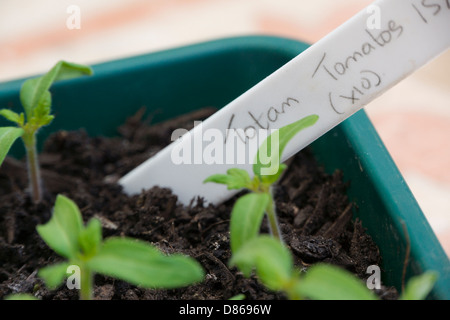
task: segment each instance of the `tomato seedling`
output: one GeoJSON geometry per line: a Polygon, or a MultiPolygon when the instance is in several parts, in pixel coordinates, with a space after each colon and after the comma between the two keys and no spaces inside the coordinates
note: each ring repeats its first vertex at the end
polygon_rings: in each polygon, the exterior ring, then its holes
{"type": "Polygon", "coordinates": [[[4,127],[0,128],[0,166],[13,144],[18,138],[22,138],[26,152],[28,168],[29,183],[33,201],[36,203],[41,201],[42,194],[40,170],[36,145],[36,135],[40,128],[48,125],[53,121],[54,117],[51,113],[52,98],[49,90],[54,81],[75,78],[84,75],[92,75],[92,70],[90,67],[64,61],[60,61],[48,72],[42,76],[26,80],[21,87],[20,98],[24,111],[20,114],[8,109],[0,109],[0,115],[17,125],[16,127],[4,127]]]}
{"type": "Polygon", "coordinates": [[[80,297],[83,301],[92,299],[93,285],[93,275],[97,273],[123,280],[135,285],[147,288],[175,288],[185,286],[202,280],[204,276],[203,270],[199,263],[190,257],[179,254],[165,255],[155,247],[145,242],[125,237],[112,237],[102,241],[101,222],[93,217],[84,227],[79,208],[74,202],[65,196],[59,195],[55,204],[52,217],[45,225],[38,225],[37,231],[46,244],[58,254],[68,260],[66,261],[40,269],[38,274],[44,281],[47,287],[53,289],[59,286],[68,275],[68,268],[72,266],[78,267],[80,271],[80,297]]]}
{"type": "Polygon", "coordinates": [[[251,191],[237,200],[232,211],[230,224],[231,242],[232,252],[236,252],[244,243],[257,235],[264,215],[266,212],[269,223],[271,234],[282,242],[282,236],[280,232],[276,214],[272,189],[272,185],[276,183],[287,166],[280,163],[280,156],[289,141],[299,132],[315,124],[319,118],[317,115],[310,115],[279,129],[273,133],[262,143],[257,152],[253,168],[254,177],[251,179],[248,172],[242,169],[234,168],[228,170],[226,174],[218,174],[208,177],[204,182],[212,182],[227,185],[228,190],[237,189],[247,189],[251,191]]]}

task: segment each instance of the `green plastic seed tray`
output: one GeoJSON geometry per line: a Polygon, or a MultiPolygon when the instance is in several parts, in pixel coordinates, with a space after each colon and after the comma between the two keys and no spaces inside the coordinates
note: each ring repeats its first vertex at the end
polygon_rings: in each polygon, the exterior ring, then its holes
{"type": "MultiPolygon", "coordinates": [[[[100,64],[93,66],[95,76],[57,82],[52,86],[54,122],[40,133],[39,139],[41,143],[49,133],[61,129],[69,130],[83,127],[92,135],[114,135],[118,125],[144,105],[156,116],[154,121],[159,121],[206,106],[222,107],[307,48],[305,43],[281,38],[261,36],[252,36],[217,40],[100,64]]],[[[410,245],[410,259],[407,265],[406,279],[428,270],[437,270],[440,276],[431,294],[432,299],[450,299],[450,265],[449,260],[405,182],[368,118],[362,110],[313,143],[312,149],[319,162],[330,172],[338,168],[343,171],[345,180],[350,182],[348,197],[357,205],[353,215],[359,218],[380,249],[382,256],[382,282],[386,285],[394,285],[400,290],[408,240],[410,245]]],[[[0,106],[20,110],[19,92],[23,79],[0,84],[0,106]]],[[[12,152],[20,158],[22,146],[17,142],[12,152]]],[[[6,125],[5,121],[0,121],[0,125],[6,125]]]]}

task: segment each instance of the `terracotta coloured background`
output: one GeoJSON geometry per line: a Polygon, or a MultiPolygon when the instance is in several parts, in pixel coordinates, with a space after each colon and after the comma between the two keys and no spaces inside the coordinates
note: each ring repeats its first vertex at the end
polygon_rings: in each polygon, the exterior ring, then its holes
{"type": "MultiPolygon", "coordinates": [[[[58,60],[63,59],[89,64],[219,38],[239,35],[260,34],[284,36],[313,43],[372,2],[366,0],[207,0],[40,0],[0,0],[0,82],[44,72],[58,60]],[[66,10],[72,5],[79,6],[81,15],[80,29],[67,29],[66,21],[70,15],[66,10]]],[[[450,51],[440,57],[367,106],[366,110],[444,247],[450,254],[450,51]]]]}

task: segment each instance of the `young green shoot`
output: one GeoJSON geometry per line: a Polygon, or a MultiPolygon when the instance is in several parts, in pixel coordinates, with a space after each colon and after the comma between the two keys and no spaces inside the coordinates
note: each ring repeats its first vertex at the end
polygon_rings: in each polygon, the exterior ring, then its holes
{"type": "Polygon", "coordinates": [[[52,101],[49,89],[55,81],[74,78],[84,75],[92,75],[92,70],[90,67],[63,61],[59,61],[49,72],[42,76],[26,80],[21,87],[20,98],[24,111],[20,114],[8,109],[0,109],[0,115],[12,122],[16,124],[16,127],[6,127],[0,128],[0,166],[14,142],[21,137],[26,151],[29,181],[32,198],[35,203],[41,201],[42,197],[42,192],[40,172],[36,147],[36,135],[40,128],[48,125],[53,121],[54,117],[51,113],[51,107],[52,101]]]}
{"type": "Polygon", "coordinates": [[[274,237],[282,241],[282,236],[279,229],[276,213],[272,189],[272,185],[276,183],[287,166],[280,163],[280,157],[288,142],[299,132],[315,124],[319,117],[316,115],[310,115],[279,129],[270,135],[261,145],[258,150],[253,167],[254,178],[251,178],[248,172],[242,169],[234,168],[228,170],[226,174],[216,174],[207,178],[204,182],[212,182],[227,185],[228,190],[237,189],[247,189],[252,191],[238,199],[233,209],[231,216],[231,227],[230,225],[232,251],[236,250],[246,241],[252,238],[258,233],[264,212],[267,216],[271,233],[274,237]]]}
{"type": "Polygon", "coordinates": [[[102,241],[101,222],[93,217],[84,227],[82,217],[79,209],[74,202],[65,196],[59,195],[55,204],[52,217],[45,225],[38,225],[37,231],[46,244],[58,254],[68,260],[66,261],[40,269],[38,274],[50,289],[56,289],[68,275],[69,267],[77,266],[80,272],[80,300],[91,300],[93,296],[93,276],[97,273],[123,280],[138,286],[148,288],[176,288],[202,281],[204,274],[203,270],[199,263],[191,258],[180,254],[166,255],[161,252],[155,247],[145,242],[125,237],[112,237],[102,241]]]}

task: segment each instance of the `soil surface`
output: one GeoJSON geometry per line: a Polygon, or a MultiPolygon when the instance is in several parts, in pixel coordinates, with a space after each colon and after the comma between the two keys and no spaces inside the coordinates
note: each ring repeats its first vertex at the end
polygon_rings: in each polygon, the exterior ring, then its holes
{"type": "MultiPolygon", "coordinates": [[[[177,197],[168,189],[156,187],[131,197],[124,194],[116,180],[169,143],[171,134],[177,128],[191,128],[195,120],[203,120],[216,110],[208,107],[154,126],[143,120],[144,110],[141,110],[118,129],[119,136],[113,138],[91,137],[83,130],[71,132],[61,131],[54,134],[47,140],[40,157],[45,195],[41,203],[33,205],[27,190],[26,164],[8,157],[0,169],[0,299],[11,293],[31,293],[42,299],[78,299],[78,290],[68,290],[65,286],[50,292],[36,274],[40,268],[63,260],[38,237],[36,226],[49,221],[56,194],[63,194],[75,201],[80,208],[85,222],[94,217],[100,218],[103,226],[103,237],[128,236],[151,242],[167,253],[180,252],[191,256],[199,261],[205,269],[206,277],[202,283],[185,288],[170,290],[154,290],[144,289],[100,275],[95,276],[95,299],[227,299],[241,293],[248,299],[285,299],[284,295],[266,290],[255,277],[246,280],[235,268],[228,268],[227,264],[231,255],[229,245],[229,220],[234,198],[216,207],[207,204],[200,198],[194,199],[188,207],[177,204],[177,197]]],[[[377,247],[358,220],[352,221],[352,205],[346,195],[347,184],[343,182],[343,174],[338,171],[329,176],[317,164],[310,151],[306,149],[291,159],[288,170],[274,189],[280,226],[286,243],[293,253],[297,267],[304,269],[317,262],[333,263],[353,272],[362,279],[367,279],[366,269],[370,265],[381,265],[381,258],[377,247]]],[[[383,288],[377,292],[384,299],[395,299],[397,294],[394,288],[383,288]]],[[[263,223],[262,232],[267,232],[267,225],[263,223]]]]}

